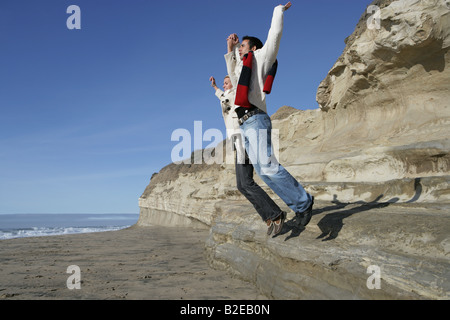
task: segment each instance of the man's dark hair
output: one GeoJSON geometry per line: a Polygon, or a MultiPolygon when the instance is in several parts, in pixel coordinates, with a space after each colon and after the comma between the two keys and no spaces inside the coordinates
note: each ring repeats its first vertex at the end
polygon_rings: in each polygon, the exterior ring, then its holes
{"type": "Polygon", "coordinates": [[[250,36],[245,36],[244,35],[243,40],[248,40],[248,42],[250,49],[254,47],[252,46],[256,46],[256,49],[259,49],[263,47],[263,43],[258,38],[250,36]]]}

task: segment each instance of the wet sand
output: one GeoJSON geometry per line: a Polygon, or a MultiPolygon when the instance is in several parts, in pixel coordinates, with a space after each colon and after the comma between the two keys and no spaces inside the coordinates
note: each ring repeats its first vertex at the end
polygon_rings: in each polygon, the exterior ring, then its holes
{"type": "MultiPolygon", "coordinates": [[[[265,299],[252,284],[234,278],[222,271],[211,269],[204,258],[204,243],[209,231],[189,228],[147,227],[132,227],[125,230],[96,233],[0,240],[0,299],[44,299],[48,300],[59,299],[98,299],[203,300],[242,300],[265,299]],[[69,289],[67,282],[70,277],[74,278],[77,274],[67,273],[67,268],[73,265],[78,266],[80,271],[80,289],[69,289]]],[[[69,282],[70,287],[76,282],[69,282]]]]}

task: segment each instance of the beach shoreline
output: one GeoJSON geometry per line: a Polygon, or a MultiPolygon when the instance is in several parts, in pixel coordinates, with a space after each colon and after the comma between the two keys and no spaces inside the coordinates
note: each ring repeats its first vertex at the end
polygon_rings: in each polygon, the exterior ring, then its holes
{"type": "Polygon", "coordinates": [[[106,299],[123,300],[244,300],[265,299],[254,285],[232,277],[224,271],[214,270],[207,263],[204,254],[205,241],[208,236],[209,230],[177,227],[144,227],[135,225],[122,230],[91,233],[9,239],[0,241],[0,300],[102,300],[106,299]],[[79,274],[79,288],[74,287],[79,274]],[[72,266],[78,267],[79,273],[74,268],[67,270],[72,266]]]}

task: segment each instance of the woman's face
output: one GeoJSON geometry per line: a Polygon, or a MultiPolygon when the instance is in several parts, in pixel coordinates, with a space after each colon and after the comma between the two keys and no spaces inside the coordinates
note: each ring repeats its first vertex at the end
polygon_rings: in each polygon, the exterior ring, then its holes
{"type": "Polygon", "coordinates": [[[231,89],[233,87],[231,81],[229,77],[226,77],[224,80],[223,88],[225,91],[231,89]]]}

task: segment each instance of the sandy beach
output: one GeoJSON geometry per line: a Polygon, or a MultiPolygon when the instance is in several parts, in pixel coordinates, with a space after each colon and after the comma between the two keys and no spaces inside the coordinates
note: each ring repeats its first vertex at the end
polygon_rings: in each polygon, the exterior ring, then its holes
{"type": "Polygon", "coordinates": [[[211,269],[204,258],[204,242],[208,235],[208,230],[187,228],[141,227],[132,226],[131,228],[115,231],[57,236],[21,238],[0,241],[0,299],[30,299],[34,300],[41,299],[51,300],[58,299],[107,299],[216,300],[241,300],[264,299],[255,287],[249,283],[234,278],[222,271],[211,269]],[[80,289],[69,289],[67,282],[70,277],[76,277],[75,273],[67,273],[67,267],[77,265],[80,271],[80,289]]]}

